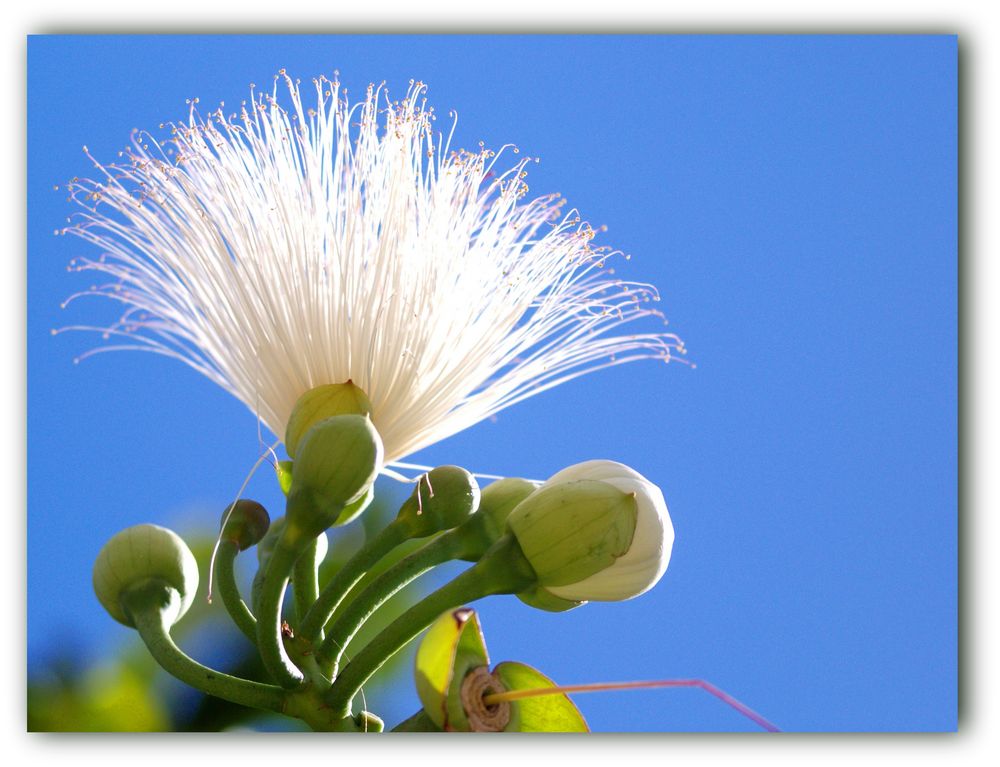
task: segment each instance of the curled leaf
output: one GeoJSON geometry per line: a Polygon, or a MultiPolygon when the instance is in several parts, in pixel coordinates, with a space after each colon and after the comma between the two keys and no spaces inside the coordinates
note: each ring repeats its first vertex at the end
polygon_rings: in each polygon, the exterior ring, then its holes
{"type": "Polygon", "coordinates": [[[437,728],[449,731],[561,732],[589,732],[586,722],[566,693],[556,692],[508,701],[491,702],[490,695],[523,690],[543,690],[556,687],[555,683],[536,669],[521,663],[504,661],[488,672],[489,658],[478,617],[473,609],[461,608],[444,614],[429,628],[417,651],[415,666],[416,687],[427,719],[437,728]]]}
{"type": "Polygon", "coordinates": [[[489,659],[479,622],[474,609],[460,608],[444,614],[431,626],[421,642],[416,654],[415,665],[415,676],[417,692],[426,713],[437,726],[443,729],[468,730],[468,722],[460,702],[459,687],[466,674],[471,668],[488,665],[489,659]]]}
{"type": "MultiPolygon", "coordinates": [[[[511,732],[590,732],[587,723],[575,705],[566,694],[556,694],[525,698],[510,702],[511,718],[504,731],[511,732]]],[[[493,676],[501,681],[508,691],[557,687],[554,682],[536,669],[518,662],[501,662],[493,671],[493,676]]]]}

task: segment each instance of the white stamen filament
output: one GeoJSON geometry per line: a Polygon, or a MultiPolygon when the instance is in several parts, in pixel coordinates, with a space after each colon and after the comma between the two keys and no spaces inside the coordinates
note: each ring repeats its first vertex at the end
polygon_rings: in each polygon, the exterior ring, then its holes
{"type": "Polygon", "coordinates": [[[608,332],[643,317],[663,318],[645,304],[659,299],[653,287],[609,278],[604,262],[615,253],[591,246],[595,231],[553,194],[524,202],[526,157],[504,172],[494,172],[499,153],[450,151],[450,141],[432,131],[433,112],[423,101],[423,84],[413,83],[402,101],[391,102],[382,88],[370,87],[365,101],[349,106],[337,80],[315,79],[316,107],[304,109],[298,84],[282,73],[270,95],[255,95],[229,118],[220,109],[203,119],[193,103],[187,124],[172,125],[165,141],[136,130],[124,165],[96,165],[102,180],[75,179],[68,185],[72,199],[84,207],[64,231],[94,244],[104,253],[99,259],[74,259],[71,271],[98,271],[113,279],[70,297],[104,296],[127,306],[120,321],[106,328],[71,326],[129,338],[130,342],[95,349],[137,348],[178,358],[243,401],[279,437],[298,397],[315,386],[352,380],[368,393],[388,464],[472,425],[521,400],[589,372],[647,357],[670,361],[684,346],[675,335],[656,331],[612,337],[608,332]]]}

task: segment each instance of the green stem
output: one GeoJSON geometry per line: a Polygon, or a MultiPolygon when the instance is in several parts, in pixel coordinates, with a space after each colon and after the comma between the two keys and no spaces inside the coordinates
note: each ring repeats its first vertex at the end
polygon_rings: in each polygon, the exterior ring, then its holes
{"type": "Polygon", "coordinates": [[[242,598],[235,577],[235,560],[240,551],[238,545],[231,540],[222,540],[219,546],[216,563],[217,587],[223,603],[227,611],[236,625],[248,638],[251,642],[256,643],[256,619],[242,598]]]}
{"type": "Polygon", "coordinates": [[[382,721],[376,716],[367,712],[362,712],[355,716],[335,716],[333,711],[323,702],[320,689],[312,685],[306,685],[297,690],[286,692],[287,698],[283,713],[302,720],[316,732],[381,732],[384,726],[382,721]]]}
{"type": "Polygon", "coordinates": [[[282,537],[275,546],[260,584],[256,640],[264,666],[272,677],[284,688],[297,687],[303,680],[302,674],[289,659],[283,645],[281,608],[290,573],[299,554],[300,549],[294,547],[282,537]]]}
{"type": "Polygon", "coordinates": [[[479,562],[402,614],[358,653],[345,668],[324,698],[336,715],[345,716],[349,714],[353,698],[373,674],[391,657],[446,611],[486,596],[502,593],[516,593],[536,584],[537,578],[513,537],[507,534],[496,543],[479,562]]]}
{"type": "Polygon", "coordinates": [[[300,623],[298,630],[299,638],[306,643],[315,643],[319,637],[323,628],[339,605],[354,586],[362,579],[369,569],[408,537],[409,525],[396,519],[358,551],[336,574],[326,586],[300,623]]]}
{"type": "Polygon", "coordinates": [[[342,615],[338,616],[329,627],[326,639],[317,652],[317,660],[329,677],[334,679],[345,649],[367,619],[383,604],[401,589],[423,573],[441,563],[460,557],[466,548],[463,539],[454,530],[435,539],[398,562],[376,578],[348,605],[342,615]]]}
{"type": "Polygon", "coordinates": [[[300,622],[308,612],[311,606],[318,600],[319,592],[317,550],[318,538],[312,540],[305,548],[294,564],[292,574],[293,594],[295,609],[295,614],[300,622]]]}
{"type": "Polygon", "coordinates": [[[161,582],[150,582],[147,586],[129,590],[124,596],[127,611],[147,648],[158,664],[173,676],[191,686],[213,696],[241,705],[280,713],[284,710],[286,694],[280,687],[259,683],[218,672],[197,662],[185,654],[173,641],[169,633],[170,626],[167,617],[171,611],[162,600],[163,588],[170,588],[161,582]]]}

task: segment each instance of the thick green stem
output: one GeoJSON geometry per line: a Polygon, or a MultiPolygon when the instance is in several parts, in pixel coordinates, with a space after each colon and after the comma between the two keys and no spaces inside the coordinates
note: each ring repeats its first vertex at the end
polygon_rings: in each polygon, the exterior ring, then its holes
{"type": "Polygon", "coordinates": [[[300,623],[311,607],[317,600],[319,595],[318,568],[319,563],[317,559],[318,549],[317,543],[319,539],[314,539],[305,548],[294,564],[292,576],[292,583],[296,617],[300,623]]]}
{"type": "Polygon", "coordinates": [[[224,540],[220,544],[216,560],[217,588],[226,609],[236,625],[247,637],[251,642],[256,643],[256,619],[242,598],[235,577],[235,560],[240,551],[238,545],[231,540],[224,540]]]}
{"type": "Polygon", "coordinates": [[[348,716],[353,699],[361,687],[386,661],[446,611],[489,595],[503,593],[517,593],[535,584],[538,578],[525,559],[515,539],[508,535],[500,539],[478,563],[406,611],[361,650],[345,668],[324,698],[337,716],[348,716]]]}
{"type": "Polygon", "coordinates": [[[160,666],[173,676],[193,687],[213,696],[241,705],[280,713],[284,710],[286,694],[280,687],[259,683],[218,672],[197,662],[188,656],[170,638],[168,616],[171,612],[169,604],[165,605],[163,599],[164,589],[170,588],[162,583],[153,583],[127,592],[124,599],[127,610],[150,653],[160,666]]]}
{"type": "Polygon", "coordinates": [[[435,539],[398,562],[376,578],[348,605],[344,612],[333,621],[328,630],[326,639],[317,652],[317,660],[329,677],[334,678],[346,647],[367,619],[383,604],[401,589],[423,573],[437,565],[460,557],[466,548],[463,540],[454,530],[435,539]]]}
{"type": "Polygon", "coordinates": [[[291,545],[282,538],[277,543],[268,562],[263,578],[260,583],[256,640],[264,666],[272,677],[284,688],[297,687],[303,680],[302,674],[289,659],[284,648],[282,636],[282,604],[290,573],[299,554],[299,549],[291,545]]]}
{"type": "Polygon", "coordinates": [[[320,689],[313,685],[305,685],[297,690],[286,692],[287,698],[283,713],[301,719],[316,732],[382,732],[384,725],[380,718],[368,712],[362,712],[354,716],[336,716],[323,700],[320,689]]]}
{"type": "Polygon", "coordinates": [[[331,580],[322,591],[299,625],[298,630],[299,638],[305,643],[315,643],[319,637],[323,628],[339,605],[350,591],[379,560],[408,538],[409,525],[397,520],[391,523],[355,554],[331,580]]]}

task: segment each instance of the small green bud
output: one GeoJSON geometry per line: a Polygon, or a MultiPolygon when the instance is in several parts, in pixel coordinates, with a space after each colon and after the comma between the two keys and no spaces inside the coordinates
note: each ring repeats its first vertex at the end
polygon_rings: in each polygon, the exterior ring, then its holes
{"type": "Polygon", "coordinates": [[[397,519],[411,523],[414,537],[423,537],[458,526],[478,509],[480,502],[480,489],[474,477],[462,467],[446,465],[436,468],[419,478],[416,488],[400,509],[397,519]]]}
{"type": "Polygon", "coordinates": [[[504,478],[487,485],[482,491],[478,513],[484,517],[484,521],[493,540],[499,539],[505,530],[507,517],[516,506],[538,488],[539,484],[520,478],[504,478]]]}
{"type": "Polygon", "coordinates": [[[150,524],[141,524],[126,529],[113,536],[100,551],[93,570],[93,587],[100,603],[116,621],[133,628],[134,623],[122,603],[123,596],[131,589],[147,585],[152,581],[160,581],[177,592],[179,599],[170,600],[175,612],[170,622],[175,623],[188,611],[195,597],[199,581],[198,565],[189,548],[177,534],[165,528],[150,524]]]}
{"type": "Polygon", "coordinates": [[[565,469],[552,477],[513,510],[507,520],[508,526],[538,577],[536,591],[525,595],[525,601],[550,609],[561,606],[559,602],[549,602],[548,595],[569,602],[626,600],[645,592],[659,580],[668,564],[674,536],[673,529],[662,494],[658,488],[629,467],[610,461],[589,461],[565,469]]]}
{"type": "Polygon", "coordinates": [[[456,558],[470,562],[478,562],[492,546],[506,534],[506,519],[510,512],[525,498],[537,489],[539,483],[535,483],[519,478],[506,478],[494,482],[482,490],[478,511],[449,533],[460,544],[455,554],[456,558]]]}
{"type": "Polygon", "coordinates": [[[320,421],[333,416],[346,414],[367,415],[372,414],[372,405],[364,391],[348,380],[346,383],[322,385],[309,390],[298,399],[286,426],[285,446],[289,456],[294,459],[301,441],[312,426],[320,421]]]}
{"type": "Polygon", "coordinates": [[[265,508],[257,502],[247,499],[240,499],[226,509],[222,516],[222,537],[235,543],[241,552],[259,543],[266,534],[270,525],[270,518],[265,508]]]}
{"type": "Polygon", "coordinates": [[[357,501],[361,501],[371,488],[383,464],[383,446],[380,436],[367,416],[355,415],[340,415],[325,419],[315,424],[302,439],[294,465],[286,512],[289,525],[294,526],[296,534],[316,535],[338,521],[345,510],[357,501]]]}

